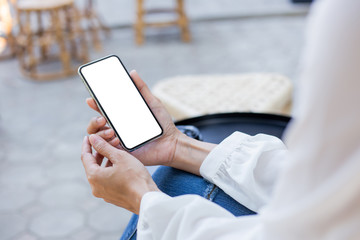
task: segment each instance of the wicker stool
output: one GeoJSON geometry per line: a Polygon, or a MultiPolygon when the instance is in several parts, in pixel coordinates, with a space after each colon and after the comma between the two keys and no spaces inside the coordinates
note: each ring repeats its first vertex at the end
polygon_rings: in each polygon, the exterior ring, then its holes
{"type": "Polygon", "coordinates": [[[78,60],[81,64],[88,60],[88,51],[84,36],[84,33],[80,26],[80,21],[78,12],[74,5],[73,0],[27,0],[25,1],[19,1],[16,7],[18,15],[19,32],[19,36],[17,37],[19,50],[18,55],[21,69],[26,76],[39,80],[46,80],[68,76],[73,74],[77,71],[72,65],[72,60],[78,60]],[[60,60],[62,66],[60,71],[44,72],[39,73],[38,67],[53,59],[60,60]],[[51,50],[57,49],[56,54],[52,54],[51,50]],[[81,50],[77,49],[80,44],[81,50]]]}
{"type": "Polygon", "coordinates": [[[256,112],[273,113],[290,114],[291,109],[292,83],[288,78],[277,74],[246,74],[242,75],[234,75],[184,76],[167,79],[154,86],[153,92],[163,103],[172,116],[177,120],[206,114],[232,112],[256,112]]]}
{"type": "Polygon", "coordinates": [[[181,31],[181,37],[184,42],[189,42],[191,38],[188,25],[188,20],[184,8],[184,0],[176,0],[176,5],[177,5],[175,9],[144,9],[144,0],[137,0],[137,17],[136,22],[134,27],[135,31],[136,44],[143,44],[144,40],[144,31],[145,27],[165,27],[173,25],[179,26],[181,31]],[[173,21],[161,22],[145,22],[145,16],[151,14],[160,14],[162,13],[176,13],[178,16],[177,20],[173,21]]]}
{"type": "Polygon", "coordinates": [[[89,32],[91,36],[93,47],[94,45],[95,49],[100,50],[102,49],[101,40],[100,42],[99,32],[102,31],[108,36],[110,35],[110,28],[105,25],[101,20],[99,16],[94,7],[94,1],[92,0],[87,0],[86,3],[84,10],[82,12],[82,17],[85,21],[85,25],[87,26],[87,32],[89,32]]]}

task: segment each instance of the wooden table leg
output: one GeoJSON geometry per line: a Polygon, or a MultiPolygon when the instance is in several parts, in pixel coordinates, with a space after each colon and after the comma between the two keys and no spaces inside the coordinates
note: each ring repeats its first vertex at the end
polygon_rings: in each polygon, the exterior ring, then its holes
{"type": "Polygon", "coordinates": [[[27,52],[29,57],[29,60],[27,64],[27,68],[30,73],[31,74],[35,75],[36,73],[36,57],[34,52],[34,48],[33,33],[31,25],[31,16],[30,12],[26,11],[26,24],[25,31],[27,34],[27,44],[25,48],[25,52],[27,52]]]}
{"type": "Polygon", "coordinates": [[[178,18],[178,22],[179,28],[180,26],[182,40],[185,42],[189,42],[191,39],[191,38],[188,25],[188,21],[184,8],[184,4],[183,0],[177,0],[177,8],[178,18]]]}
{"type": "Polygon", "coordinates": [[[137,14],[135,26],[134,25],[135,31],[135,39],[137,44],[139,45],[143,44],[144,40],[144,25],[145,27],[144,18],[144,9],[143,0],[137,0],[137,14]]]}
{"type": "Polygon", "coordinates": [[[65,74],[70,74],[71,72],[71,66],[69,52],[67,51],[65,42],[62,29],[61,26],[60,17],[57,9],[53,10],[51,12],[52,23],[55,28],[55,34],[56,40],[60,49],[60,58],[63,65],[63,67],[65,74]]]}
{"type": "Polygon", "coordinates": [[[105,32],[106,36],[110,36],[110,28],[106,26],[103,24],[94,8],[94,4],[93,0],[87,0],[87,4],[84,11],[83,15],[86,20],[86,22],[88,25],[88,31],[90,31],[91,38],[95,49],[100,50],[102,49],[99,33],[101,30],[105,32]]]}
{"type": "MultiPolygon", "coordinates": [[[[38,27],[37,33],[39,38],[42,39],[44,35],[44,28],[42,18],[42,13],[43,12],[39,11],[35,14],[37,15],[38,27]]],[[[41,56],[43,60],[47,59],[48,55],[48,45],[44,42],[46,41],[42,41],[40,48],[41,52],[41,56]]]]}
{"type": "Polygon", "coordinates": [[[70,43],[70,53],[71,57],[75,58],[77,56],[77,52],[76,41],[75,36],[76,34],[74,30],[74,26],[75,22],[72,22],[72,6],[69,7],[69,6],[64,9],[65,20],[64,18],[65,24],[65,30],[67,34],[67,37],[70,43]]]}
{"type": "Polygon", "coordinates": [[[77,57],[83,61],[83,63],[87,62],[89,60],[88,55],[88,45],[86,39],[85,33],[81,26],[81,14],[77,8],[75,7],[77,6],[73,6],[72,13],[73,11],[73,23],[72,21],[73,29],[74,33],[79,37],[80,47],[81,48],[80,55],[77,57]]]}
{"type": "Polygon", "coordinates": [[[150,9],[144,10],[144,0],[136,0],[137,7],[136,14],[136,20],[134,26],[135,36],[135,40],[138,45],[143,44],[144,40],[144,32],[145,26],[163,27],[172,25],[176,25],[180,28],[182,41],[189,42],[191,38],[188,25],[188,19],[185,12],[184,7],[184,0],[176,0],[176,5],[175,9],[150,9]],[[164,22],[146,23],[144,19],[146,14],[164,13],[166,12],[174,12],[177,16],[177,20],[173,21],[164,22]]]}

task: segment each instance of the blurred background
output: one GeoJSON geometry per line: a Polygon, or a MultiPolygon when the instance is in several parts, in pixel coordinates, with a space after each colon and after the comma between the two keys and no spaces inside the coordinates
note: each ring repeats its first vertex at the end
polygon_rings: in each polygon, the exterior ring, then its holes
{"type": "MultiPolygon", "coordinates": [[[[186,87],[199,80],[199,76],[216,76],[217,83],[225,84],[226,76],[242,76],[246,74],[279,74],[296,86],[296,79],[299,59],[304,42],[303,36],[309,4],[300,4],[287,0],[136,0],[129,1],[119,0],[92,1],[88,0],[17,0],[0,0],[0,239],[34,240],[39,239],[118,239],[131,215],[128,211],[114,206],[92,196],[80,159],[80,146],[89,120],[97,114],[87,107],[85,100],[89,95],[80,79],[75,73],[78,66],[84,62],[111,54],[118,54],[129,71],[134,68],[152,89],[166,82],[171,89],[171,79],[187,82],[186,87]]],[[[158,94],[167,95],[165,88],[158,87],[158,94]]],[[[198,84],[196,88],[201,92],[202,87],[198,84]]],[[[186,114],[182,117],[192,117],[186,114]]]]}

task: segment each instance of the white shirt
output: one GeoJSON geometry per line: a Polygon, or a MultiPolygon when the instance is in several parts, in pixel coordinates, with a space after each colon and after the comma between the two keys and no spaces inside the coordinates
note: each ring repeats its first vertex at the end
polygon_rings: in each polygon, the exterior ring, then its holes
{"type": "Polygon", "coordinates": [[[240,133],[235,133],[226,139],[211,152],[202,164],[200,172],[203,177],[214,183],[239,202],[252,210],[257,211],[258,215],[236,217],[219,206],[198,196],[186,195],[172,198],[163,193],[153,192],[145,194],[142,200],[138,228],[138,239],[234,239],[249,240],[272,239],[277,240],[302,239],[333,239],[360,240],[360,0],[318,0],[314,5],[309,18],[306,49],[303,57],[302,72],[295,101],[294,120],[287,131],[285,140],[288,152],[281,141],[274,137],[264,135],[250,136],[240,133]]]}

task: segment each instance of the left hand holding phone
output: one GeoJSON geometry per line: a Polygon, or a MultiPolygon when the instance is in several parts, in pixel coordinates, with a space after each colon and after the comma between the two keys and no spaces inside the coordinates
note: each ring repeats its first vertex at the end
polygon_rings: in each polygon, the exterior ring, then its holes
{"type": "MultiPolygon", "coordinates": [[[[131,154],[140,160],[143,164],[148,166],[153,165],[164,165],[171,166],[174,159],[178,139],[182,134],[175,126],[169,114],[160,101],[153,95],[148,87],[134,69],[130,74],[135,84],[160,123],[164,130],[164,135],[155,140],[150,142],[138,149],[132,152],[131,154]]],[[[90,122],[87,129],[88,134],[97,134],[109,142],[113,146],[122,149],[119,139],[115,137],[114,131],[106,126],[106,121],[102,116],[97,118],[93,118],[90,122]]],[[[100,110],[92,98],[88,98],[86,101],[89,107],[101,114],[100,110]]]]}

